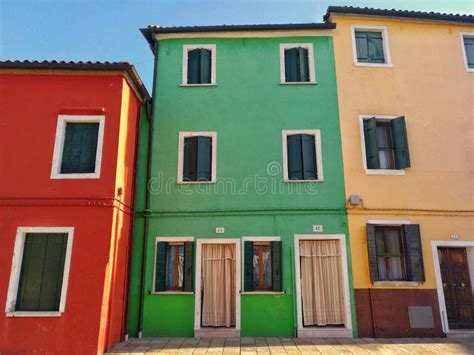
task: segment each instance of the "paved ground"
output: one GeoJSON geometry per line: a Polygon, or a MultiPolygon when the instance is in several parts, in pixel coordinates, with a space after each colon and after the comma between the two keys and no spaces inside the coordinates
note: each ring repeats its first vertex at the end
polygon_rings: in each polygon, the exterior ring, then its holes
{"type": "Polygon", "coordinates": [[[274,354],[381,354],[474,354],[474,337],[464,337],[462,338],[434,338],[422,339],[418,338],[388,339],[372,339],[368,338],[348,339],[270,338],[208,338],[204,339],[190,338],[156,338],[134,339],[116,345],[109,353],[132,354],[219,354],[253,354],[257,355],[274,354]]]}

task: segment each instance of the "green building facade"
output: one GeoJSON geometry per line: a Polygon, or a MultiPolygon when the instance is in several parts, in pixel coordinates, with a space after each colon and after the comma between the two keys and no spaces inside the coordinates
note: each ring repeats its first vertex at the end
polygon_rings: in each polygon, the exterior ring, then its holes
{"type": "Polygon", "coordinates": [[[304,336],[357,336],[353,299],[352,276],[346,212],[335,70],[331,24],[309,24],[305,25],[270,25],[173,28],[150,27],[142,30],[155,54],[155,70],[152,127],[143,127],[137,176],[137,194],[127,326],[129,337],[174,336],[184,337],[219,336],[283,337],[304,336]],[[150,128],[150,138],[145,133],[150,128]]]}

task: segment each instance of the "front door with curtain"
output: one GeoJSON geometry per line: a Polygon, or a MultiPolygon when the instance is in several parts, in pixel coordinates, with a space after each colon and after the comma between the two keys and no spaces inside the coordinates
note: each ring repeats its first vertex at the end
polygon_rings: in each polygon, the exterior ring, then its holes
{"type": "Polygon", "coordinates": [[[303,326],[335,326],[344,325],[345,321],[344,292],[340,246],[339,240],[307,240],[300,242],[301,293],[302,299],[303,326]]]}
{"type": "Polygon", "coordinates": [[[202,244],[202,316],[201,323],[202,327],[235,327],[236,321],[236,250],[235,244],[202,244]]]}

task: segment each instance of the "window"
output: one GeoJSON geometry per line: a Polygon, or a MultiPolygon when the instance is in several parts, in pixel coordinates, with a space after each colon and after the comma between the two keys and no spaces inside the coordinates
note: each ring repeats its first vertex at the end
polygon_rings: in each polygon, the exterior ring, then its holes
{"type": "Polygon", "coordinates": [[[216,45],[183,45],[183,67],[182,86],[216,85],[216,45]]]}
{"type": "Polygon", "coordinates": [[[18,227],[15,244],[14,257],[7,300],[6,313],[10,316],[58,316],[64,311],[72,245],[73,228],[42,228],[18,227]]]}
{"type": "Polygon", "coordinates": [[[156,240],[156,256],[155,269],[154,292],[164,292],[168,291],[185,292],[192,292],[194,289],[193,270],[194,258],[194,247],[193,238],[189,237],[158,237],[156,240]]]}
{"type": "Polygon", "coordinates": [[[267,238],[261,237],[244,237],[244,288],[246,292],[252,292],[256,291],[265,292],[282,292],[281,266],[281,242],[278,237],[271,237],[267,238]]]}
{"type": "Polygon", "coordinates": [[[58,120],[51,178],[55,179],[72,178],[99,178],[101,161],[105,116],[79,116],[59,115],[58,120]]]}
{"type": "Polygon", "coordinates": [[[370,274],[373,282],[384,281],[403,281],[424,282],[424,275],[423,260],[419,225],[415,224],[406,224],[398,225],[390,223],[389,225],[370,223],[367,226],[367,231],[369,262],[370,274]]]}
{"type": "Polygon", "coordinates": [[[320,130],[289,130],[282,132],[283,138],[283,142],[284,180],[289,182],[292,181],[323,181],[321,146],[320,130]]]}
{"type": "Polygon", "coordinates": [[[386,27],[378,26],[371,27],[367,26],[352,26],[353,46],[354,64],[361,66],[391,66],[391,60],[388,43],[388,33],[386,27]]]}
{"type": "Polygon", "coordinates": [[[216,146],[217,135],[216,132],[180,132],[179,139],[178,162],[178,183],[211,183],[216,181],[216,155],[217,151],[216,146]]]}
{"type": "Polygon", "coordinates": [[[461,42],[464,55],[465,66],[467,71],[474,72],[474,32],[470,33],[461,33],[461,42]]]}
{"type": "Polygon", "coordinates": [[[360,116],[361,124],[361,132],[364,144],[363,151],[366,173],[389,173],[400,174],[399,170],[410,167],[410,159],[406,126],[404,117],[373,117],[362,115],[360,116]]]}
{"type": "Polygon", "coordinates": [[[280,45],[280,68],[281,84],[315,84],[314,59],[313,43],[285,43],[280,45]]]}

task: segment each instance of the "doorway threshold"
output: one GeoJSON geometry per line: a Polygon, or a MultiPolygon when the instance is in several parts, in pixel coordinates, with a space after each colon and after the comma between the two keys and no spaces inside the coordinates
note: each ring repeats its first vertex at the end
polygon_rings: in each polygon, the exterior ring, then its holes
{"type": "Polygon", "coordinates": [[[353,338],[353,333],[351,329],[344,328],[340,327],[326,327],[324,328],[298,328],[298,338],[353,338]]]}
{"type": "Polygon", "coordinates": [[[446,336],[449,338],[455,338],[470,337],[474,337],[474,329],[450,329],[446,336]]]}
{"type": "Polygon", "coordinates": [[[233,328],[202,328],[200,329],[195,329],[194,333],[194,337],[197,338],[223,338],[240,337],[240,330],[233,328]]]}

